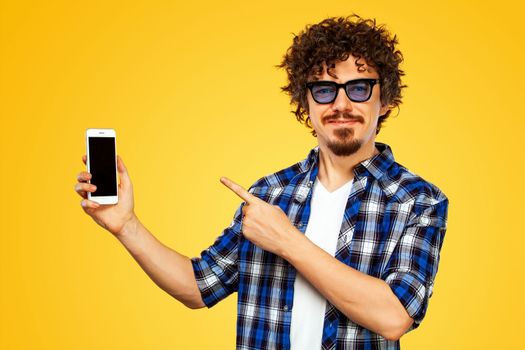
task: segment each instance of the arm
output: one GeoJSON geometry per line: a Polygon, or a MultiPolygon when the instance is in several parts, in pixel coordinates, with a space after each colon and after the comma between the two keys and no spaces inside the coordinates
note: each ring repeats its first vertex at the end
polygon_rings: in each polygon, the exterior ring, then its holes
{"type": "Polygon", "coordinates": [[[162,289],[189,308],[195,309],[204,307],[200,292],[197,286],[191,262],[189,258],[169,248],[156,239],[142,224],[135,215],[133,219],[128,222],[117,237],[141,267],[154,282],[162,289]]]}
{"type": "Polygon", "coordinates": [[[440,251],[445,235],[448,200],[444,199],[436,204],[425,207],[417,212],[407,224],[401,237],[384,269],[380,279],[360,272],[342,263],[314,244],[293,227],[288,241],[279,253],[286,259],[322,294],[337,308],[352,320],[390,340],[397,340],[410,329],[414,329],[423,320],[431,293],[431,286],[437,272],[440,251]]]}
{"type": "MultiPolygon", "coordinates": [[[[126,248],[152,280],[161,288],[188,307],[193,308],[199,308],[204,306],[195,278],[191,264],[188,258],[170,249],[157,240],[140,222],[134,212],[133,186],[126,167],[121,157],[117,155],[117,168],[120,178],[118,203],[114,205],[102,205],[87,199],[87,192],[95,192],[97,187],[87,182],[92,178],[90,173],[83,171],[77,176],[78,183],[75,184],[75,190],[83,199],[81,203],[83,210],[99,225],[113,234],[126,248]]],[[[81,159],[85,165],[87,158],[85,154],[81,159]]]]}
{"type": "Polygon", "coordinates": [[[308,238],[298,231],[290,235],[294,237],[293,244],[288,245],[290,249],[282,252],[282,256],[287,260],[324,296],[339,310],[345,314],[351,320],[390,340],[397,340],[413,322],[403,306],[386,283],[382,280],[363,273],[344,264],[311,242],[308,238]]]}

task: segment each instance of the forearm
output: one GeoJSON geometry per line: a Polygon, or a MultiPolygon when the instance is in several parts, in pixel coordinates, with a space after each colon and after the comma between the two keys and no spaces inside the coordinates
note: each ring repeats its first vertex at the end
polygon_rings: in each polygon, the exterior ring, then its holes
{"type": "Polygon", "coordinates": [[[135,215],[124,227],[122,231],[117,237],[149,277],[162,289],[188,307],[193,308],[200,308],[205,306],[203,302],[195,279],[191,262],[189,258],[171,249],[163,244],[152,235],[142,224],[135,215]]]}
{"type": "Polygon", "coordinates": [[[408,328],[411,320],[401,303],[393,293],[389,286],[383,280],[370,276],[350,267],[336,259],[310,241],[306,236],[295,236],[292,244],[286,246],[292,247],[283,253],[283,257],[287,260],[327,299],[339,310],[354,322],[388,339],[397,339],[404,333],[404,329],[408,328]]]}

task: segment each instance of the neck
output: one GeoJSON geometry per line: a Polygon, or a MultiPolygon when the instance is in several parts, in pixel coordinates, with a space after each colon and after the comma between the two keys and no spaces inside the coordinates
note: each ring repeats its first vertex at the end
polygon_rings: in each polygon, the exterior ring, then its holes
{"type": "Polygon", "coordinates": [[[328,187],[335,188],[353,179],[354,175],[353,171],[356,166],[363,161],[370,158],[379,153],[375,146],[375,140],[373,139],[366,144],[362,145],[360,149],[354,154],[347,156],[338,156],[333,153],[324,144],[319,144],[319,166],[318,179],[328,187]]]}

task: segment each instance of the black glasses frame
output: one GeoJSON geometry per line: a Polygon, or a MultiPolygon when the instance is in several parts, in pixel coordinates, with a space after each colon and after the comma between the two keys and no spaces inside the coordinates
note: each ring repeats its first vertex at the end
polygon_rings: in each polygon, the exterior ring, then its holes
{"type": "Polygon", "coordinates": [[[365,78],[350,80],[342,84],[332,81],[323,81],[323,80],[307,82],[306,86],[309,90],[315,102],[319,104],[329,104],[334,102],[337,97],[340,88],[344,88],[346,94],[349,99],[353,102],[365,102],[369,100],[372,94],[374,85],[379,83],[379,79],[365,78]],[[368,83],[370,87],[370,91],[368,96],[364,99],[356,100],[351,98],[348,92],[347,87],[360,82],[364,82],[368,83]],[[332,100],[325,102],[319,102],[315,97],[313,91],[313,87],[318,86],[331,86],[336,87],[336,91],[334,96],[332,100]]]}

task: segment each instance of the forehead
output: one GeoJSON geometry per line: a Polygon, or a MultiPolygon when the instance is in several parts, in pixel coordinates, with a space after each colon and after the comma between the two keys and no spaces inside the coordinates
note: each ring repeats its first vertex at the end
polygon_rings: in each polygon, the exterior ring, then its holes
{"type": "Polygon", "coordinates": [[[338,80],[345,81],[358,78],[379,78],[377,71],[373,65],[369,65],[363,57],[358,59],[354,56],[350,55],[344,62],[339,60],[335,62],[335,67],[330,70],[330,74],[328,73],[326,63],[323,61],[323,70],[321,74],[317,74],[311,75],[309,80],[338,80]]]}

